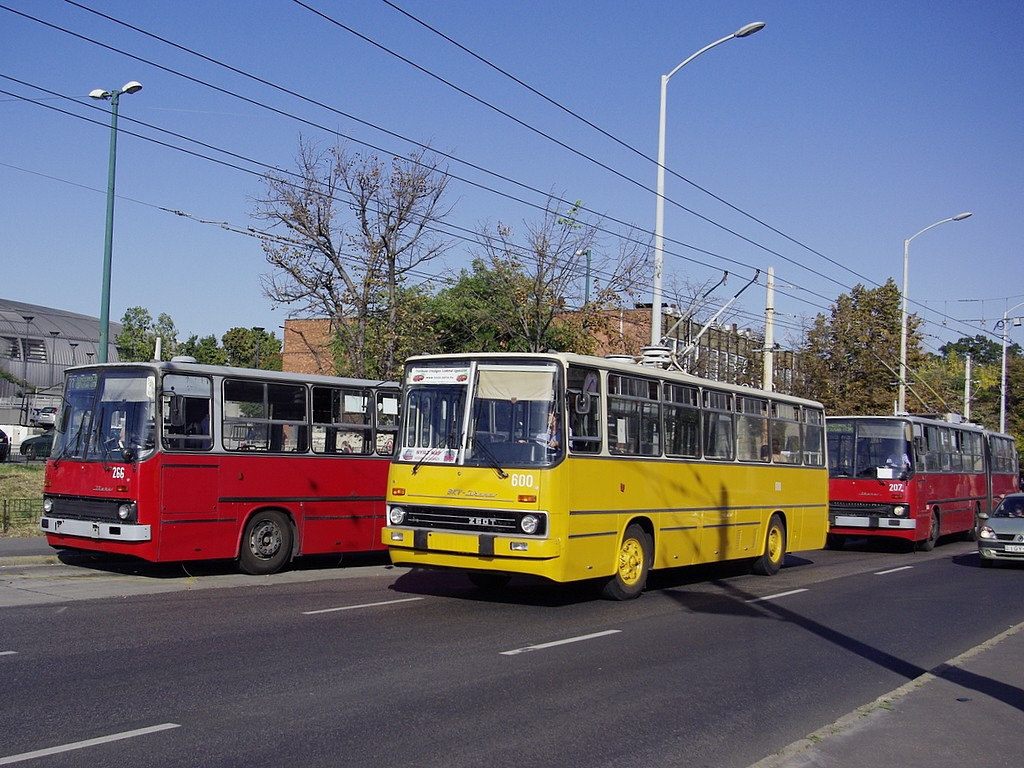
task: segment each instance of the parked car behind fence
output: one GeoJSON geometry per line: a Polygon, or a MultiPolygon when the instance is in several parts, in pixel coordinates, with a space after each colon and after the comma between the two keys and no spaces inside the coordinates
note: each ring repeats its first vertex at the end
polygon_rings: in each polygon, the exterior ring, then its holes
{"type": "Polygon", "coordinates": [[[50,429],[42,434],[23,440],[20,446],[20,453],[30,460],[37,458],[45,458],[49,457],[53,444],[55,433],[55,429],[50,429]]]}

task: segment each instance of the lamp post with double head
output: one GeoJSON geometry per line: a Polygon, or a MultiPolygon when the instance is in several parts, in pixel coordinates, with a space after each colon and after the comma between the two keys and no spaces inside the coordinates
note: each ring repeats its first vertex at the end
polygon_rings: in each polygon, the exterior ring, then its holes
{"type": "Polygon", "coordinates": [[[120,94],[132,94],[141,90],[142,85],[135,81],[131,81],[118,90],[107,91],[102,89],[95,89],[88,94],[92,98],[111,101],[111,126],[109,152],[106,217],[100,322],[100,331],[98,355],[98,362],[102,363],[107,362],[107,354],[109,339],[109,313],[112,249],[115,175],[118,103],[120,94]]]}
{"type": "Polygon", "coordinates": [[[661,343],[662,307],[662,279],[664,256],[664,198],[667,86],[670,78],[691,61],[707,51],[732,39],[747,37],[759,31],[765,26],[765,22],[753,22],[742,27],[737,31],[710,44],[694,53],[661,78],[659,132],[657,186],[652,307],[651,345],[656,346],[661,343]]]}
{"type": "Polygon", "coordinates": [[[971,216],[972,212],[964,212],[936,222],[921,230],[905,240],[903,267],[903,277],[901,315],[900,359],[897,413],[906,414],[907,349],[908,337],[908,304],[907,295],[908,281],[909,247],[911,241],[928,230],[945,223],[953,221],[960,221],[971,216]]]}

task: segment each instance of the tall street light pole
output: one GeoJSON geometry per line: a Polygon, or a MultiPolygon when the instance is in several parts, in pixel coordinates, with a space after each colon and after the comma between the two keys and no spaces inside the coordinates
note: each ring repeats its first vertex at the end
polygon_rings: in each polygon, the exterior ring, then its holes
{"type": "Polygon", "coordinates": [[[111,127],[108,172],[106,218],[100,322],[100,331],[98,355],[98,362],[103,363],[107,362],[107,354],[109,339],[109,313],[114,202],[117,126],[117,117],[119,96],[124,93],[131,94],[141,91],[142,85],[135,81],[130,81],[119,90],[107,91],[98,88],[89,93],[90,97],[103,100],[111,99],[111,127]]]}
{"type": "Polygon", "coordinates": [[[905,240],[903,267],[903,275],[901,323],[899,386],[897,413],[906,414],[907,349],[908,323],[908,305],[907,294],[908,280],[909,246],[911,241],[928,230],[945,223],[953,221],[960,221],[971,216],[972,212],[964,212],[955,216],[943,219],[932,224],[905,240]]]}
{"type": "MultiPolygon", "coordinates": [[[[1007,326],[1010,312],[1024,305],[1023,301],[1006,310],[1003,315],[1001,332],[1002,350],[1001,381],[1000,388],[1000,432],[1005,432],[1006,412],[1006,388],[1007,366],[1007,326]]],[[[1014,326],[1020,325],[1020,318],[1014,318],[1014,326]]]]}
{"type": "Polygon", "coordinates": [[[652,304],[651,346],[657,346],[661,343],[662,307],[662,279],[664,255],[664,240],[663,236],[664,222],[665,155],[667,87],[670,78],[684,66],[700,55],[713,48],[734,38],[744,38],[757,32],[765,26],[765,22],[753,22],[742,27],[735,32],[712,43],[697,51],[678,65],[669,73],[661,76],[659,135],[654,264],[654,276],[652,304]]]}

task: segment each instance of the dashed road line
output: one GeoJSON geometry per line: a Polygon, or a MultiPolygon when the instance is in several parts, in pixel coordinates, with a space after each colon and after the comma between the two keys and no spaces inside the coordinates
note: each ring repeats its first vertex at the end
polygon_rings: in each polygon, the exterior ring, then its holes
{"type": "Polygon", "coordinates": [[[6,757],[0,757],[0,765],[8,765],[85,748],[142,736],[180,727],[177,723],[166,723],[149,727],[71,743],[6,757]]]}
{"type": "Polygon", "coordinates": [[[623,632],[621,630],[614,629],[573,637],[541,644],[532,645],[517,649],[500,652],[500,655],[515,655],[554,647],[598,638],[623,632]]]}
{"type": "Polygon", "coordinates": [[[302,615],[314,615],[367,608],[385,606],[422,600],[425,598],[419,597],[408,598],[386,601],[329,608],[302,612],[302,615]]]}
{"type": "Polygon", "coordinates": [[[877,572],[873,575],[887,575],[901,571],[913,569],[913,566],[907,565],[877,572]]]}
{"type": "Polygon", "coordinates": [[[747,603],[755,603],[773,600],[809,591],[807,588],[802,588],[766,596],[751,599],[744,601],[747,603]]]}

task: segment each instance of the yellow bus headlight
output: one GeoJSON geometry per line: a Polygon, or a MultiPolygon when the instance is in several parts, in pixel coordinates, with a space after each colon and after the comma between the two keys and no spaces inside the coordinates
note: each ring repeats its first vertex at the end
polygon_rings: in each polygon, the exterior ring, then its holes
{"type": "Polygon", "coordinates": [[[388,520],[393,525],[400,525],[404,523],[406,515],[406,511],[401,506],[391,506],[388,511],[388,520]]]}

